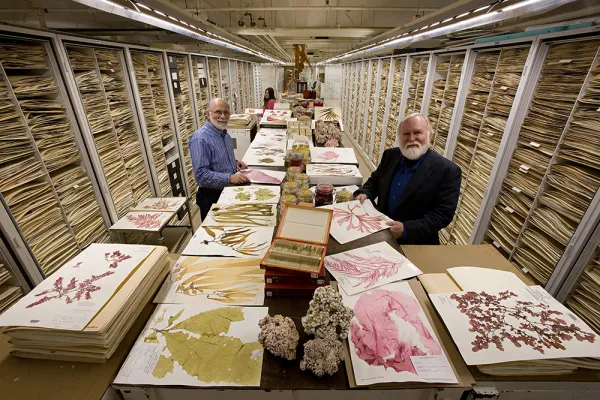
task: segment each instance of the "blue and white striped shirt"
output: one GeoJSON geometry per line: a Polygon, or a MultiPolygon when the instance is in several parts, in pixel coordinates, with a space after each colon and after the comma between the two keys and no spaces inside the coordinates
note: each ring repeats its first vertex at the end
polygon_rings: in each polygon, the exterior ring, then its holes
{"type": "Polygon", "coordinates": [[[229,184],[230,175],[237,173],[236,161],[233,146],[233,142],[231,137],[226,130],[221,131],[214,126],[209,120],[201,128],[194,132],[189,141],[189,147],[195,179],[200,188],[222,189],[229,184]]]}

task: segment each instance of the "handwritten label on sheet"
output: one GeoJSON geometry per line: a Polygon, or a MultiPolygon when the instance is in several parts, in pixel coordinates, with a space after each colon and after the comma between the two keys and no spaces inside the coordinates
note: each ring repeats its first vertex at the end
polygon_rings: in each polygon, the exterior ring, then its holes
{"type": "Polygon", "coordinates": [[[446,357],[441,355],[429,355],[427,356],[411,356],[411,361],[419,377],[424,379],[429,382],[459,383],[446,357]]]}
{"type": "Polygon", "coordinates": [[[500,245],[497,241],[493,241],[493,245],[498,248],[500,248],[500,245]]]}
{"type": "Polygon", "coordinates": [[[513,186],[512,189],[513,191],[517,193],[521,193],[521,190],[518,188],[513,186]]]}
{"type": "Polygon", "coordinates": [[[510,208],[512,207],[506,206],[505,209],[506,211],[512,214],[513,212],[514,214],[514,209],[510,208]]]}
{"type": "Polygon", "coordinates": [[[540,144],[535,142],[530,142],[530,145],[534,147],[539,148],[540,146],[540,144]]]}

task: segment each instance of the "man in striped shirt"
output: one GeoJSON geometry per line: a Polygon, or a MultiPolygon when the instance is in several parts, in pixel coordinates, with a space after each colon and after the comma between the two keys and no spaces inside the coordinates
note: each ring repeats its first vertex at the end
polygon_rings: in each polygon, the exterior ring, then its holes
{"type": "Polygon", "coordinates": [[[247,167],[245,162],[235,160],[232,137],[226,131],[230,117],[230,107],[223,99],[215,98],[209,102],[206,112],[207,121],[201,128],[194,132],[189,141],[189,146],[195,179],[198,185],[198,191],[196,197],[197,204],[200,208],[202,221],[206,218],[212,204],[216,203],[224,187],[230,185],[239,185],[249,182],[248,177],[237,172],[247,167]]]}

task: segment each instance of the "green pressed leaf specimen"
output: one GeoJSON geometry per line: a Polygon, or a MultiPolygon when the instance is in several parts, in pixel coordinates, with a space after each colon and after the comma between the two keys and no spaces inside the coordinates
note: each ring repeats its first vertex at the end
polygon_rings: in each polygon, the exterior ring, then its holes
{"type": "Polygon", "coordinates": [[[261,188],[255,191],[255,200],[260,201],[265,201],[273,198],[276,197],[276,192],[275,194],[272,190],[265,188],[261,188]]]}
{"type": "Polygon", "coordinates": [[[267,157],[265,158],[264,158],[257,160],[261,163],[274,163],[275,161],[274,159],[267,157]]]}
{"type": "Polygon", "coordinates": [[[334,108],[324,108],[320,110],[320,117],[323,117],[326,121],[337,120],[340,118],[338,114],[334,111],[334,108]]]}
{"type": "Polygon", "coordinates": [[[215,223],[225,225],[244,225],[269,226],[273,223],[273,219],[275,216],[275,207],[270,204],[230,204],[226,205],[215,205],[210,211],[210,215],[215,222],[215,223]]]}
{"type": "Polygon", "coordinates": [[[236,194],[235,198],[240,201],[250,201],[251,199],[251,194],[246,192],[241,191],[236,194]]]}
{"type": "Polygon", "coordinates": [[[201,227],[214,239],[210,240],[204,240],[205,245],[212,243],[227,247],[241,254],[252,256],[260,256],[262,250],[269,246],[269,242],[253,243],[249,240],[253,234],[257,233],[256,229],[244,227],[225,227],[215,226],[211,227],[205,226],[201,227]]]}
{"type": "Polygon", "coordinates": [[[232,322],[244,321],[244,314],[242,308],[234,307],[225,307],[199,313],[177,323],[182,313],[183,309],[176,315],[169,318],[169,325],[162,329],[157,329],[158,322],[155,323],[149,335],[160,336],[164,339],[165,347],[169,355],[162,354],[154,368],[152,374],[155,378],[164,378],[168,373],[172,373],[176,362],[188,375],[195,377],[200,381],[207,383],[220,383],[224,382],[239,385],[253,385],[260,381],[262,361],[262,348],[258,342],[244,343],[238,338],[227,335],[232,322]]]}

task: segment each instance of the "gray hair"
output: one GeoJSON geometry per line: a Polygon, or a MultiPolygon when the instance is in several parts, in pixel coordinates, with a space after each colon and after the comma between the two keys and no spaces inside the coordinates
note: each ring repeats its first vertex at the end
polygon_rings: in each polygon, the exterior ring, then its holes
{"type": "Polygon", "coordinates": [[[431,124],[428,118],[428,117],[421,113],[412,113],[404,118],[399,124],[397,134],[400,134],[402,125],[404,122],[412,118],[421,116],[425,121],[428,127],[428,132],[430,136],[433,132],[432,131],[431,124]]]}

